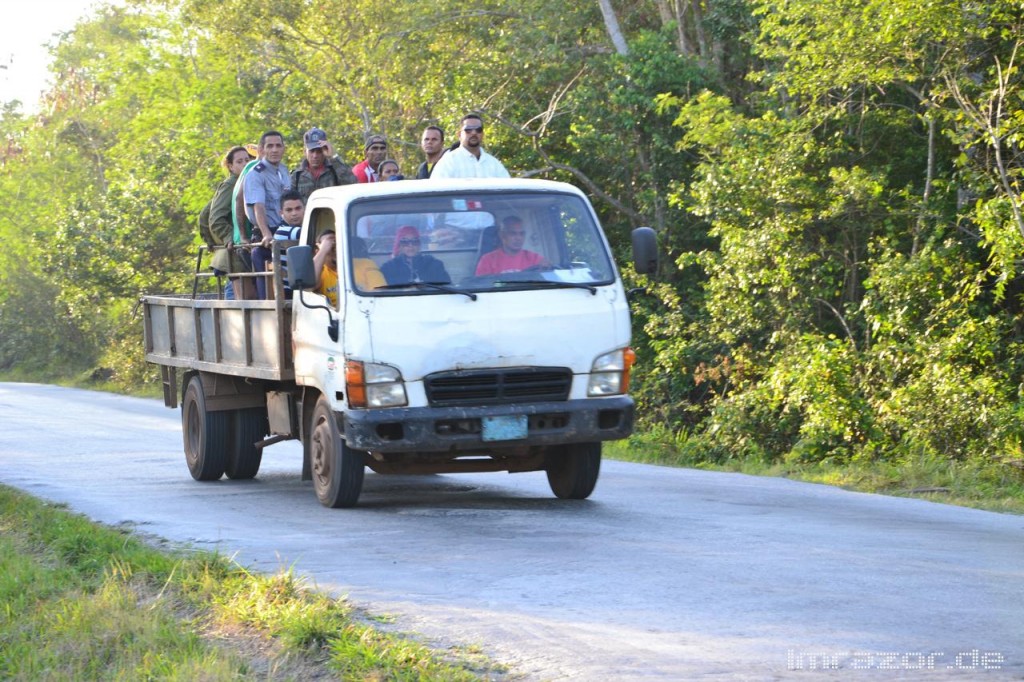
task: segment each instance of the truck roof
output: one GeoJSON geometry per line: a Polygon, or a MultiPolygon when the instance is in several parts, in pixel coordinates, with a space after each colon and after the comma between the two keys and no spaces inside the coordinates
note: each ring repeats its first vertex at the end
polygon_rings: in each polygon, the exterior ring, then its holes
{"type": "Polygon", "coordinates": [[[307,210],[326,200],[330,203],[341,201],[347,203],[357,199],[372,197],[398,196],[410,194],[435,193],[466,191],[518,191],[570,193],[585,196],[583,192],[575,186],[567,183],[539,179],[507,178],[460,178],[458,179],[410,179],[399,181],[371,183],[360,183],[319,189],[312,194],[307,205],[307,210]]]}

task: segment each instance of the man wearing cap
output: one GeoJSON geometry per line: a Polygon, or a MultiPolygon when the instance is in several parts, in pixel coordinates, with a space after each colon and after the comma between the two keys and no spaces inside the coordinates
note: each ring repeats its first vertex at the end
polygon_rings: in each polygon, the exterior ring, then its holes
{"type": "Polygon", "coordinates": [[[320,188],[357,183],[356,178],[351,169],[334,151],[323,130],[315,127],[307,131],[304,136],[305,158],[291,173],[291,189],[299,192],[305,204],[313,191],[320,188]]]}
{"type": "Polygon", "coordinates": [[[364,160],[351,169],[359,183],[376,182],[380,180],[377,170],[380,164],[387,157],[387,145],[386,138],[381,135],[372,135],[367,138],[364,148],[365,156],[364,160]]]}
{"type": "MultiPolygon", "coordinates": [[[[253,242],[260,244],[252,251],[253,272],[266,271],[266,265],[270,258],[270,246],[274,239],[275,230],[283,221],[280,212],[280,196],[290,188],[290,178],[283,160],[285,148],[283,134],[272,129],[261,136],[259,146],[260,159],[242,181],[246,214],[248,218],[256,228],[253,233],[253,242]]],[[[266,299],[266,279],[260,276],[257,280],[258,297],[266,299]]]]}
{"type": "Polygon", "coordinates": [[[499,160],[485,151],[482,146],[484,128],[481,117],[477,114],[467,114],[461,121],[459,134],[460,146],[445,153],[434,166],[430,176],[432,179],[453,178],[507,178],[511,175],[499,160]]]}

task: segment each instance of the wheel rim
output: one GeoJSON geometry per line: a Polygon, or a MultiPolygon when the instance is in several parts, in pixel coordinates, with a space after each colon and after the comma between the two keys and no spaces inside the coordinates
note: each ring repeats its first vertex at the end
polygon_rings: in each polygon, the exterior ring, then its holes
{"type": "Polygon", "coordinates": [[[333,461],[332,453],[330,427],[326,419],[320,418],[315,427],[312,440],[312,474],[318,489],[323,490],[329,488],[331,482],[333,461]]]}
{"type": "Polygon", "coordinates": [[[189,447],[186,454],[189,463],[195,463],[200,449],[201,433],[198,407],[195,401],[190,401],[187,410],[187,434],[189,447]]]}

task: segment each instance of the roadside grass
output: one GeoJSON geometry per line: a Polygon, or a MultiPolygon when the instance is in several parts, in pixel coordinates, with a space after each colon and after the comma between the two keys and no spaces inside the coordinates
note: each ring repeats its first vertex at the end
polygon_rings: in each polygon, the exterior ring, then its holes
{"type": "Polygon", "coordinates": [[[760,460],[738,458],[718,463],[710,463],[699,458],[688,448],[684,437],[672,435],[666,430],[656,430],[638,433],[625,440],[607,443],[604,452],[607,457],[625,461],[763,476],[781,477],[825,484],[856,491],[918,498],[949,504],[1007,513],[1024,514],[1024,458],[1012,452],[1003,460],[973,460],[959,461],[936,458],[925,458],[897,461],[876,460],[840,462],[816,462],[788,461],[780,463],[767,463],[760,460]]]}
{"type": "Polygon", "coordinates": [[[291,571],[269,576],[254,574],[222,556],[201,552],[168,552],[156,550],[132,535],[106,527],[5,486],[0,486],[0,679],[7,680],[283,680],[361,680],[432,681],[500,679],[506,671],[471,651],[435,652],[417,642],[372,628],[367,617],[346,603],[308,589],[291,571]]]}
{"type": "Polygon", "coordinates": [[[35,371],[26,371],[19,368],[10,368],[0,372],[0,382],[45,384],[124,395],[133,397],[162,399],[162,386],[159,379],[142,383],[127,384],[106,377],[103,372],[91,371],[75,375],[57,374],[35,371]]]}

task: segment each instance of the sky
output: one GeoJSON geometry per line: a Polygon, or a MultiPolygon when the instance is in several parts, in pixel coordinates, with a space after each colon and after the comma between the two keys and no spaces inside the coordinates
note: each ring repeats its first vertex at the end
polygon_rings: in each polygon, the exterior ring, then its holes
{"type": "Polygon", "coordinates": [[[44,44],[55,41],[53,34],[69,30],[74,27],[79,18],[93,14],[90,10],[98,4],[98,0],[31,0],[27,2],[3,3],[6,17],[0,24],[0,65],[7,68],[0,68],[0,102],[7,102],[15,98],[23,102],[22,110],[26,112],[35,111],[40,95],[49,80],[48,66],[50,57],[44,44]]]}

